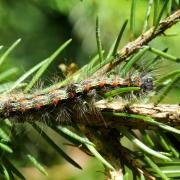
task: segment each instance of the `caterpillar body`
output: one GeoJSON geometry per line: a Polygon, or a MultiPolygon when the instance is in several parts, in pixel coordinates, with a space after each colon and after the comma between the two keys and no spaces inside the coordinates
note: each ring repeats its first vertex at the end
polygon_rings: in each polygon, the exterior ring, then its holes
{"type": "Polygon", "coordinates": [[[151,91],[153,88],[153,83],[152,78],[148,77],[144,78],[137,77],[129,77],[125,79],[118,78],[107,78],[92,80],[91,79],[83,81],[80,83],[69,84],[67,87],[53,89],[46,93],[41,93],[21,95],[11,95],[10,97],[6,98],[1,97],[0,106],[0,118],[9,118],[13,117],[21,121],[25,121],[40,117],[41,116],[45,118],[45,119],[49,118],[54,119],[58,122],[68,122],[68,121],[72,122],[74,116],[78,116],[80,120],[86,118],[86,114],[94,113],[94,109],[93,104],[105,92],[113,90],[117,88],[126,87],[140,87],[140,93],[145,92],[151,91]]]}

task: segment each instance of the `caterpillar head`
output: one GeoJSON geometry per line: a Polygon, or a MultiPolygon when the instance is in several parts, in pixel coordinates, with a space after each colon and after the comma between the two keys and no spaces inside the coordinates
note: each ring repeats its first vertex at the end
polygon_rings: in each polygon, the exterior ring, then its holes
{"type": "Polygon", "coordinates": [[[141,84],[142,82],[141,87],[142,88],[144,92],[152,91],[154,87],[153,84],[153,78],[151,77],[146,77],[148,76],[142,78],[142,80],[141,84]]]}

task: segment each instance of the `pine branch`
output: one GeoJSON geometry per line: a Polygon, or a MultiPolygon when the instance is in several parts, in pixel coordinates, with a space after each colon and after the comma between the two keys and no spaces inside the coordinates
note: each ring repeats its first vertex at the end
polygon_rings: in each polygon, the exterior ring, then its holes
{"type": "MultiPolygon", "coordinates": [[[[100,109],[103,114],[103,112],[124,113],[136,115],[142,115],[150,117],[154,119],[159,122],[171,125],[172,126],[180,126],[180,107],[179,105],[169,104],[160,104],[156,106],[152,104],[138,104],[128,105],[125,103],[119,103],[119,101],[107,102],[109,101],[103,101],[96,103],[96,107],[100,109]]],[[[137,125],[138,118],[132,117],[124,116],[124,119],[122,116],[116,117],[114,117],[112,113],[111,115],[113,116],[108,116],[105,113],[104,118],[107,125],[119,125],[133,128],[137,129],[144,128],[151,128],[148,124],[143,121],[139,124],[139,122],[137,125]]],[[[93,124],[96,125],[100,126],[104,126],[104,122],[100,122],[95,120],[94,118],[93,124]]],[[[138,119],[141,120],[143,119],[138,119]]]]}
{"type": "MultiPolygon", "coordinates": [[[[180,105],[162,104],[158,105],[148,104],[131,104],[131,102],[113,100],[113,101],[102,100],[93,104],[87,104],[94,102],[86,97],[81,98],[89,88],[80,88],[77,90],[69,85],[63,92],[58,89],[31,96],[33,95],[24,96],[19,99],[14,94],[14,97],[5,101],[1,97],[1,102],[0,115],[1,119],[11,118],[20,122],[31,122],[34,129],[56,150],[69,162],[75,166],[80,168],[81,167],[54,143],[54,142],[34,121],[38,120],[42,122],[47,119],[49,127],[72,143],[77,146],[81,145],[83,150],[89,154],[94,155],[105,167],[105,173],[108,179],[124,179],[127,165],[135,177],[138,176],[153,180],[157,175],[167,180],[167,176],[158,166],[158,162],[171,162],[171,160],[175,160],[179,161],[179,153],[163,131],[160,129],[174,133],[175,135],[180,134],[180,130],[172,126],[180,126],[180,105]],[[152,130],[151,133],[161,136],[159,144],[160,148],[155,146],[156,142],[146,131],[148,129],[159,129],[158,133],[152,130]],[[124,137],[134,145],[139,148],[131,150],[121,141],[124,137]],[[72,132],[68,129],[59,125],[71,125],[72,132]],[[67,123],[65,119],[71,121],[67,123]],[[60,95],[59,100],[57,95],[60,95]],[[136,128],[136,131],[131,130],[136,128]]],[[[121,38],[127,23],[127,20],[123,25],[114,47],[107,57],[103,58],[103,52],[100,38],[99,23],[97,20],[97,41],[99,58],[93,60],[88,64],[73,75],[70,80],[78,79],[79,81],[83,80],[85,72],[88,70],[88,77],[96,73],[99,79],[108,72],[125,60],[128,62],[123,68],[120,76],[128,73],[131,69],[148,50],[179,63],[180,59],[158,50],[147,46],[144,48],[150,41],[163,34],[169,28],[180,20],[180,9],[160,22],[164,8],[168,1],[166,0],[155,24],[151,29],[141,35],[135,40],[129,43],[117,53],[117,49],[121,38]],[[132,59],[128,58],[135,53],[142,48],[132,59]],[[102,60],[99,63],[98,59],[102,60]]],[[[71,41],[70,40],[61,45],[51,56],[28,71],[13,84],[6,92],[11,95],[10,92],[15,89],[28,77],[37,70],[37,73],[24,90],[25,93],[29,92],[50,64],[55,58],[71,41]]],[[[179,72],[177,71],[174,78],[174,72],[166,76],[165,79],[171,79],[171,81],[163,92],[158,100],[158,104],[169,91],[174,84],[179,78],[179,72]]],[[[116,95],[141,90],[142,84],[137,87],[129,87],[130,85],[120,87],[116,95]]],[[[45,171],[33,156],[29,155],[28,156],[32,163],[42,172],[46,175],[45,171]]],[[[12,153],[10,148],[5,143],[1,143],[0,149],[8,153],[12,153]]],[[[2,166],[8,177],[10,175],[7,162],[3,162],[2,166]]],[[[109,97],[113,99],[111,87],[102,99],[109,97]]],[[[95,90],[103,88],[104,84],[102,80],[102,84],[98,83],[94,86],[95,90]]],[[[60,86],[64,83],[66,87],[68,79],[67,78],[60,86]]],[[[3,57],[3,61],[9,52],[8,50],[3,57]]],[[[136,9],[132,8],[132,15],[133,15],[136,9]]],[[[163,76],[159,82],[165,81],[163,76]]],[[[156,85],[161,85],[161,83],[156,82],[156,85]]],[[[134,21],[132,16],[132,26],[134,21]]]]}
{"type": "Polygon", "coordinates": [[[162,21],[161,20],[156,30],[154,26],[144,33],[139,36],[138,38],[124,46],[122,49],[117,52],[116,57],[113,61],[112,63],[107,64],[96,73],[99,75],[105,74],[111,70],[119,64],[124,60],[126,59],[143,47],[143,46],[148,44],[151,40],[155,39],[157,36],[165,34],[164,33],[164,32],[178,22],[179,22],[180,18],[180,9],[174,12],[174,13],[163,20],[162,21]]]}

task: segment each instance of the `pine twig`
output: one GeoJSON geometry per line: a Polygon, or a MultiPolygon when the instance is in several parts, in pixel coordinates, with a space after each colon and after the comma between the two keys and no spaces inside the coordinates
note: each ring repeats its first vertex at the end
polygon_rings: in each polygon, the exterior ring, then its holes
{"type": "Polygon", "coordinates": [[[100,76],[108,72],[113,69],[113,68],[119,64],[124,60],[131,56],[132,54],[136,52],[140,49],[145,45],[146,45],[152,40],[158,36],[162,34],[169,28],[178,22],[179,22],[180,18],[180,9],[174,12],[174,13],[163,20],[161,21],[155,31],[154,26],[144,33],[139,36],[138,38],[133,41],[129,43],[124,47],[116,54],[116,58],[112,61],[114,62],[112,63],[107,64],[98,71],[97,72],[98,75],[100,76]]]}
{"type": "Polygon", "coordinates": [[[126,147],[121,147],[120,152],[122,156],[122,158],[123,156],[125,160],[134,167],[139,174],[143,174],[146,178],[148,180],[155,180],[156,178],[149,173],[139,162],[134,156],[134,155],[129,153],[128,149],[124,148],[126,147]]]}
{"type": "MultiPolygon", "coordinates": [[[[137,115],[144,115],[152,118],[159,122],[171,125],[172,126],[180,126],[180,105],[168,104],[160,104],[156,106],[152,104],[139,104],[127,105],[124,103],[120,103],[117,101],[109,102],[107,101],[103,101],[96,104],[96,107],[101,109],[102,113],[107,111],[112,112],[124,113],[124,112],[137,115]]],[[[107,125],[116,124],[139,129],[140,128],[144,127],[149,128],[149,125],[148,125],[144,122],[137,124],[137,119],[130,118],[126,118],[126,120],[123,119],[125,118],[120,117],[116,117],[116,118],[109,116],[104,116],[107,125]]],[[[94,122],[96,126],[97,125],[103,125],[102,122],[94,122]]]]}

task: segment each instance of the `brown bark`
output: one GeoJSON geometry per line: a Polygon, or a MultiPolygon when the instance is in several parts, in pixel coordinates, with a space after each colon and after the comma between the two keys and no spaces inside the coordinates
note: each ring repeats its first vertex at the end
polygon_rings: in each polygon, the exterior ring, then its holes
{"type": "Polygon", "coordinates": [[[126,113],[132,115],[141,115],[145,116],[150,117],[159,122],[164,123],[171,126],[180,126],[180,107],[179,105],[167,104],[160,104],[156,106],[152,104],[138,104],[128,105],[125,103],[121,103],[117,101],[110,102],[106,101],[103,101],[96,103],[96,107],[100,109],[102,113],[106,112],[103,116],[105,122],[101,121],[100,121],[96,118],[90,118],[92,119],[92,123],[97,126],[104,126],[104,122],[108,126],[120,125],[137,129],[142,128],[152,128],[153,126],[149,124],[142,120],[142,118],[138,118],[123,116],[114,116],[113,113],[126,113]],[[106,113],[109,112],[109,115],[106,113]]]}

